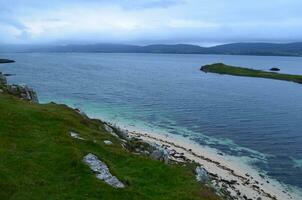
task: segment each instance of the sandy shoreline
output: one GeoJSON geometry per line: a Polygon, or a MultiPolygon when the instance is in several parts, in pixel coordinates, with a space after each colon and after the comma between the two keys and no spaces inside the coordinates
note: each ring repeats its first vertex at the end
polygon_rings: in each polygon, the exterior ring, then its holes
{"type": "Polygon", "coordinates": [[[253,199],[254,200],[301,200],[301,196],[294,194],[278,182],[270,179],[264,175],[258,172],[249,165],[240,163],[237,157],[237,163],[235,157],[227,156],[214,150],[214,149],[203,146],[186,139],[180,136],[176,136],[169,134],[159,134],[141,131],[130,127],[122,129],[127,132],[130,137],[139,138],[146,142],[156,144],[165,148],[170,152],[174,152],[172,156],[170,153],[170,159],[180,162],[182,161],[181,157],[199,164],[207,171],[212,180],[212,185],[213,185],[219,188],[223,188],[229,192],[234,199],[245,200],[253,199]]]}
{"type": "MultiPolygon", "coordinates": [[[[243,200],[302,200],[302,192],[301,192],[293,187],[289,187],[275,180],[268,177],[263,173],[260,172],[247,163],[243,162],[241,158],[233,156],[226,155],[213,148],[201,145],[193,141],[183,137],[165,132],[156,131],[147,129],[141,129],[136,126],[114,120],[115,122],[104,120],[110,125],[122,130],[122,131],[127,132],[130,137],[138,138],[146,142],[158,145],[166,148],[169,152],[173,152],[174,155],[170,155],[170,159],[180,162],[184,161],[178,157],[185,157],[185,160],[193,161],[202,166],[213,180],[211,184],[218,188],[223,188],[229,192],[234,199],[243,200]]],[[[106,117],[93,115],[93,117],[101,119],[106,119],[106,117]]]]}

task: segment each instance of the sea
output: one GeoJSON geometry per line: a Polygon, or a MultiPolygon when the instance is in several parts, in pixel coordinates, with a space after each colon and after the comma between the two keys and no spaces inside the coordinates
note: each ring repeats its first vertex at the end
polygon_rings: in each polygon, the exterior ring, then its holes
{"type": "Polygon", "coordinates": [[[195,142],[201,145],[213,148],[227,155],[236,156],[260,172],[279,182],[295,190],[302,190],[302,85],[291,82],[268,79],[221,75],[201,72],[200,67],[206,64],[221,62],[232,65],[264,70],[268,70],[272,67],[277,67],[281,69],[280,73],[298,74],[302,75],[302,57],[252,56],[175,54],[79,53],[1,53],[0,57],[12,59],[17,62],[10,64],[1,64],[0,71],[14,75],[7,78],[10,83],[21,84],[25,83],[37,91],[40,102],[47,103],[52,101],[66,104],[75,108],[79,108],[90,116],[119,125],[150,131],[176,135],[195,142]]]}

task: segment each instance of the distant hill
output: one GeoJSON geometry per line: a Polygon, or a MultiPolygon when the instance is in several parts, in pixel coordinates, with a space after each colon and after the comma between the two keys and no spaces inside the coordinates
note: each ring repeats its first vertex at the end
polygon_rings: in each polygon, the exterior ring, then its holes
{"type": "Polygon", "coordinates": [[[209,48],[211,52],[211,53],[218,54],[222,54],[243,55],[266,55],[287,56],[302,56],[302,42],[297,43],[276,44],[272,43],[235,43],[223,45],[221,45],[209,48]]]}
{"type": "Polygon", "coordinates": [[[195,45],[182,44],[170,45],[162,45],[158,44],[160,45],[152,45],[144,46],[140,48],[140,51],[144,53],[164,53],[181,54],[203,54],[207,53],[207,48],[202,47],[195,45]]]}
{"type": "Polygon", "coordinates": [[[270,43],[234,43],[222,45],[211,47],[203,47],[195,45],[183,44],[166,45],[162,44],[158,44],[142,46],[135,45],[115,44],[93,44],[77,45],[73,44],[69,45],[10,45],[0,46],[0,52],[91,52],[114,53],[159,53],[182,54],[215,54],[238,55],[252,55],[275,56],[302,56],[302,42],[298,42],[296,43],[288,43],[284,44],[270,43]]]}

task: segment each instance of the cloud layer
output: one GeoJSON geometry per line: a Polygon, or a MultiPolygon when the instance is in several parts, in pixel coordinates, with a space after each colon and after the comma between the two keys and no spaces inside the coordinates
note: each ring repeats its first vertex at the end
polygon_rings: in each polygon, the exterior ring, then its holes
{"type": "Polygon", "coordinates": [[[61,43],[82,42],[86,43],[105,42],[115,42],[140,44],[155,43],[184,43],[207,44],[223,43],[243,41],[289,42],[302,40],[302,13],[300,9],[302,5],[302,0],[255,0],[251,1],[233,0],[141,0],[137,1],[131,0],[51,0],[47,1],[33,0],[0,0],[0,43],[61,43]]]}

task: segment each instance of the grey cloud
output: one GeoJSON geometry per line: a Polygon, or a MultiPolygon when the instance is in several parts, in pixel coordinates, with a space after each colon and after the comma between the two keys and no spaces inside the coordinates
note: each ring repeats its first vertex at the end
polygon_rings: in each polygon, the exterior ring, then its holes
{"type": "Polygon", "coordinates": [[[0,32],[0,42],[4,42],[2,38],[6,38],[5,42],[10,42],[7,38],[15,37],[17,41],[30,42],[78,41],[100,42],[147,43],[155,43],[159,42],[172,43],[217,43],[247,41],[298,41],[302,39],[302,14],[300,10],[302,4],[301,0],[256,0],[252,1],[232,0],[110,0],[50,0],[46,1],[36,0],[10,0],[8,4],[6,0],[0,0],[0,26],[11,27],[21,32],[8,37],[10,29],[0,32]]]}

